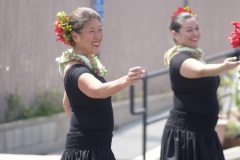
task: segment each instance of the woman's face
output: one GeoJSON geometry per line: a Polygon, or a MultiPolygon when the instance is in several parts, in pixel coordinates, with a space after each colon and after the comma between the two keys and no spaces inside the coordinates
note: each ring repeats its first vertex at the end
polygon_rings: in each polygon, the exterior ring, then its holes
{"type": "Polygon", "coordinates": [[[94,54],[98,53],[99,49],[103,34],[102,33],[102,28],[101,24],[97,18],[94,18],[88,21],[84,24],[82,29],[79,32],[78,37],[76,43],[79,48],[83,53],[83,54],[87,55],[94,54]]]}
{"type": "Polygon", "coordinates": [[[179,31],[178,33],[174,31],[173,30],[173,35],[178,45],[183,45],[192,48],[196,48],[198,47],[198,43],[200,36],[200,32],[198,24],[195,18],[194,17],[186,19],[183,23],[182,21],[182,26],[179,31]]]}

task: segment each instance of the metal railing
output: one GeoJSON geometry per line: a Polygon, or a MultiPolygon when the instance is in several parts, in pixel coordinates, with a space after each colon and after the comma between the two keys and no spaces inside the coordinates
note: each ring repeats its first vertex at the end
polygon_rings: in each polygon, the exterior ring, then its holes
{"type": "MultiPolygon", "coordinates": [[[[143,94],[142,99],[143,101],[142,108],[135,108],[134,95],[134,91],[135,89],[133,85],[130,88],[130,111],[132,115],[142,115],[143,130],[143,134],[142,141],[143,142],[142,149],[143,160],[147,159],[146,158],[146,154],[145,156],[146,150],[146,145],[147,129],[147,125],[149,125],[156,122],[164,119],[168,117],[169,116],[161,114],[160,116],[153,118],[149,118],[147,114],[148,109],[147,98],[148,94],[147,94],[148,80],[154,77],[161,76],[165,74],[168,74],[169,71],[168,68],[163,68],[165,69],[162,69],[150,72],[145,74],[146,75],[142,78],[143,88],[142,87],[143,94]]],[[[223,52],[208,56],[204,58],[207,62],[215,60],[222,58],[231,57],[235,56],[239,57],[240,51],[240,47],[239,49],[235,49],[223,52]]]]}

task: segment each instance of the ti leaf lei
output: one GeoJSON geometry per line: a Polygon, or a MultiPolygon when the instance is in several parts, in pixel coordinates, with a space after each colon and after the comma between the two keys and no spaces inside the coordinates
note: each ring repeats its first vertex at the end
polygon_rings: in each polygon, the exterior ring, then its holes
{"type": "Polygon", "coordinates": [[[171,48],[166,52],[165,51],[166,60],[165,62],[167,66],[168,64],[169,66],[171,58],[177,53],[183,52],[187,52],[189,54],[194,58],[198,60],[202,58],[203,56],[203,51],[199,48],[190,48],[185,46],[179,45],[175,45],[175,46],[171,48]]]}
{"type": "Polygon", "coordinates": [[[107,74],[107,70],[105,66],[103,66],[99,60],[96,55],[92,54],[88,56],[86,56],[74,53],[73,50],[74,49],[67,49],[67,50],[63,52],[63,54],[59,57],[56,58],[56,60],[62,68],[65,68],[66,64],[70,61],[75,61],[80,63],[86,66],[95,72],[98,76],[102,77],[106,75],[107,74]]]}

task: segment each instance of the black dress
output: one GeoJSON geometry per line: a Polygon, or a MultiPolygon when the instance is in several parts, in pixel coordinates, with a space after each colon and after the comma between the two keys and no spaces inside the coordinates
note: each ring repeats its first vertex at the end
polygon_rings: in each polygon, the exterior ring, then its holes
{"type": "Polygon", "coordinates": [[[173,56],[170,62],[169,71],[172,89],[174,93],[174,106],[171,111],[165,126],[162,138],[161,145],[161,155],[160,160],[224,160],[223,150],[218,137],[217,133],[215,132],[215,128],[218,118],[219,110],[219,106],[217,96],[217,91],[220,81],[219,76],[208,77],[200,78],[186,78],[180,75],[180,67],[185,60],[192,57],[186,53],[178,53],[173,56]]]}
{"type": "Polygon", "coordinates": [[[104,83],[106,82],[104,78],[100,77],[93,72],[88,68],[81,64],[75,64],[70,67],[66,73],[64,80],[64,84],[67,95],[70,103],[71,109],[71,113],[70,128],[67,134],[65,146],[65,150],[62,156],[61,160],[115,160],[114,154],[111,149],[112,136],[114,120],[113,117],[113,113],[111,101],[111,97],[104,99],[95,99],[91,98],[86,95],[79,89],[78,84],[78,78],[84,73],[89,73],[96,77],[99,80],[104,83]]]}

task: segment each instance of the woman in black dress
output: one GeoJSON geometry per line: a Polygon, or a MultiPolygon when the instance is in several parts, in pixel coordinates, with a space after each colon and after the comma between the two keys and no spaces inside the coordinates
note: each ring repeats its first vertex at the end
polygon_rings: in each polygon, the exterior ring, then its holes
{"type": "Polygon", "coordinates": [[[64,68],[64,81],[65,91],[63,101],[64,107],[67,113],[70,117],[70,128],[66,138],[65,150],[62,156],[61,160],[115,160],[115,156],[112,152],[111,147],[112,135],[114,123],[113,113],[111,100],[111,96],[125,88],[138,82],[140,82],[144,72],[141,67],[135,67],[131,68],[126,76],[113,81],[107,82],[103,77],[107,71],[105,67],[100,62],[95,54],[98,53],[103,34],[99,16],[98,13],[91,9],[82,7],[84,8],[78,8],[69,16],[64,12],[59,12],[57,15],[58,19],[55,23],[55,31],[59,41],[71,46],[72,48],[63,52],[62,56],[56,59],[60,65],[64,68]]]}
{"type": "Polygon", "coordinates": [[[220,80],[218,75],[224,71],[235,67],[240,64],[236,57],[227,58],[223,63],[215,64],[207,64],[203,59],[203,54],[202,50],[198,48],[198,43],[200,36],[200,32],[198,23],[194,14],[188,6],[184,8],[179,8],[177,12],[174,12],[170,26],[170,30],[173,38],[176,45],[165,53],[164,59],[166,64],[169,66],[169,72],[172,90],[174,94],[173,100],[174,104],[173,108],[165,125],[161,143],[161,160],[224,160],[223,151],[217,134],[215,131],[215,127],[218,119],[219,107],[217,96],[217,91],[220,80]]]}

